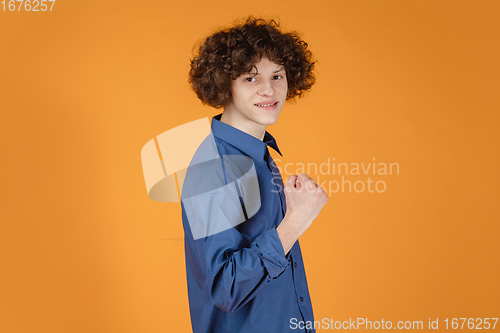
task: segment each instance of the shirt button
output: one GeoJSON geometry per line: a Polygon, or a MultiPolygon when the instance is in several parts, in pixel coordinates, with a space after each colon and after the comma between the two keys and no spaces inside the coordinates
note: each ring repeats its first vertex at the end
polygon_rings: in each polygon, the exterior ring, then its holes
{"type": "Polygon", "coordinates": [[[303,297],[300,297],[300,301],[303,301],[304,300],[303,297]]]}
{"type": "Polygon", "coordinates": [[[297,267],[297,262],[296,263],[295,261],[294,266],[297,267]]]}

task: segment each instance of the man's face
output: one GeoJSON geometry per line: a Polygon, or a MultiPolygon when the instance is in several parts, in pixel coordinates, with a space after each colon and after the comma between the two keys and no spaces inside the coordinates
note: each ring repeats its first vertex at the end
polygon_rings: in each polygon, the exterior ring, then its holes
{"type": "Polygon", "coordinates": [[[256,65],[257,71],[254,70],[250,73],[243,74],[231,82],[232,101],[224,108],[224,112],[231,112],[231,118],[238,121],[238,127],[249,133],[259,129],[264,128],[277,122],[281,110],[286,100],[287,90],[287,82],[285,69],[282,66],[270,61],[264,56],[256,65]]]}

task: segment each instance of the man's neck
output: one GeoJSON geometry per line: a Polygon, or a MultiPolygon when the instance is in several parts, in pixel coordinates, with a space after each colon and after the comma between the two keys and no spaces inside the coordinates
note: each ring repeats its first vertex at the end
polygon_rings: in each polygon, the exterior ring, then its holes
{"type": "Polygon", "coordinates": [[[220,121],[235,128],[255,137],[261,141],[262,141],[265,135],[266,130],[266,126],[257,123],[239,114],[234,113],[224,110],[222,115],[220,121]]]}

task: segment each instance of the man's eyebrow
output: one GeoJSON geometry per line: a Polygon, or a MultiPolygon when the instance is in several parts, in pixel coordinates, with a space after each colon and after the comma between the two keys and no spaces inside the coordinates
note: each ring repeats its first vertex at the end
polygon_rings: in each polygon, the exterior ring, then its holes
{"type": "MultiPolygon", "coordinates": [[[[285,70],[285,68],[283,67],[279,69],[274,71],[273,73],[277,73],[285,70]]],[[[257,72],[259,73],[254,74],[256,75],[260,75],[262,73],[257,72]]]]}
{"type": "MultiPolygon", "coordinates": [[[[251,76],[258,76],[262,74],[259,72],[255,73],[250,72],[244,73],[244,74],[251,76]]],[[[286,68],[282,67],[280,69],[273,71],[273,74],[276,73],[286,70],[284,69],[286,68]]]]}

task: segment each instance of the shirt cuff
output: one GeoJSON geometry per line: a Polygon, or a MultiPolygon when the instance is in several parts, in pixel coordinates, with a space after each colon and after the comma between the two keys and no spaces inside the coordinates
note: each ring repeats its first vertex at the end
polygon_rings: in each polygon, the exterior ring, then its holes
{"type": "Polygon", "coordinates": [[[274,227],[257,238],[250,246],[255,249],[267,270],[269,275],[268,278],[277,278],[288,266],[290,262],[288,258],[285,255],[283,247],[276,230],[274,227]]]}

